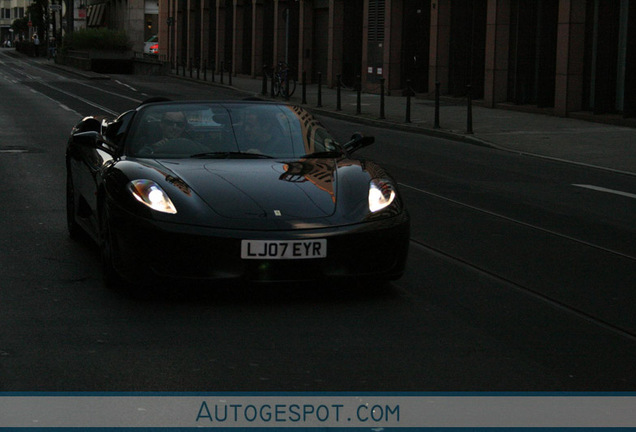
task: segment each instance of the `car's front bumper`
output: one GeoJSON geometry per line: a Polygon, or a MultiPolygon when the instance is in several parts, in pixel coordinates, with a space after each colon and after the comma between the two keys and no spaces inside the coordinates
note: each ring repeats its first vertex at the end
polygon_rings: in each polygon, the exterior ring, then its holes
{"type": "Polygon", "coordinates": [[[111,212],[111,227],[119,257],[115,265],[118,271],[129,280],[144,282],[175,279],[188,280],[240,279],[252,281],[299,281],[338,278],[368,278],[390,280],[398,279],[403,273],[408,252],[410,223],[407,211],[392,217],[351,225],[317,229],[278,231],[229,230],[153,221],[135,216],[121,210],[111,212]],[[323,258],[299,259],[241,259],[241,243],[242,239],[290,240],[327,239],[327,256],[323,258]]]}

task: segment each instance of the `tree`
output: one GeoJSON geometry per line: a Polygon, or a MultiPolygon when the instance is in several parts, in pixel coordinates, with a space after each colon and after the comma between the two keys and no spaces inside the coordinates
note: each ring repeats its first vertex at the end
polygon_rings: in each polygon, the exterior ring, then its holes
{"type": "Polygon", "coordinates": [[[34,29],[37,29],[38,36],[42,39],[47,28],[48,20],[48,16],[47,12],[48,6],[48,0],[34,0],[27,8],[27,15],[32,23],[34,29]]]}
{"type": "Polygon", "coordinates": [[[23,34],[27,34],[28,32],[28,19],[25,15],[25,17],[17,19],[14,20],[11,26],[11,28],[14,30],[14,34],[16,38],[23,34]]]}

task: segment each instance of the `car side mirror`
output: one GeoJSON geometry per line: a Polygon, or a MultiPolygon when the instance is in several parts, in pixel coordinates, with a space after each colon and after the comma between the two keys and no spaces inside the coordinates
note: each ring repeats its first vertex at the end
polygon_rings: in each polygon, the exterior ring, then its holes
{"type": "Polygon", "coordinates": [[[103,133],[105,137],[109,140],[114,142],[116,139],[120,129],[121,129],[122,123],[121,121],[114,121],[114,122],[107,124],[107,125],[104,129],[103,133]]]}
{"type": "Polygon", "coordinates": [[[344,148],[348,153],[352,153],[360,149],[368,146],[374,143],[375,139],[373,136],[365,136],[358,132],[353,134],[350,141],[345,144],[344,148]]]}
{"type": "Polygon", "coordinates": [[[116,153],[116,145],[111,142],[96,131],[89,131],[77,133],[73,135],[73,142],[78,145],[84,147],[92,149],[96,149],[102,150],[112,155],[116,153]]]}
{"type": "Polygon", "coordinates": [[[73,135],[73,142],[81,146],[86,147],[95,148],[97,145],[98,139],[100,135],[97,131],[87,131],[85,132],[80,132],[73,135]]]}

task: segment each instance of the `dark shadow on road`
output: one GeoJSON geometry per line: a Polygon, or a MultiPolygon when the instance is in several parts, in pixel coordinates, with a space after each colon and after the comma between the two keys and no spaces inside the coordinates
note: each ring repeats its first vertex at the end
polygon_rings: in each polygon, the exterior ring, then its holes
{"type": "Polygon", "coordinates": [[[174,304],[241,305],[264,305],[273,304],[277,305],[286,304],[291,305],[321,303],[319,304],[369,302],[394,300],[400,297],[399,291],[393,284],[386,282],[367,282],[355,281],[341,282],[326,281],[322,282],[304,282],[292,283],[264,282],[223,282],[193,283],[183,282],[130,290],[126,292],[118,292],[122,297],[134,301],[155,304],[169,303],[174,304]]]}

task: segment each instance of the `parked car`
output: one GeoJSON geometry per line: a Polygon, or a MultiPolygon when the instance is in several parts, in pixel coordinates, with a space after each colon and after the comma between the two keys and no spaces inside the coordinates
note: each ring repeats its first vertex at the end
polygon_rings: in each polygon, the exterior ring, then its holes
{"type": "Polygon", "coordinates": [[[72,129],[66,153],[67,181],[67,219],[70,235],[75,237],[83,230],[100,246],[105,282],[110,285],[142,285],[174,279],[197,280],[234,279],[254,281],[287,281],[364,278],[375,281],[397,279],[403,274],[409,243],[410,219],[395,181],[378,163],[352,156],[358,150],[372,143],[374,138],[355,134],[347,144],[339,144],[317,120],[299,106],[257,101],[161,102],[144,104],[113,119],[86,117],[72,129]]]}
{"type": "Polygon", "coordinates": [[[158,53],[158,35],[154,35],[148,39],[144,44],[144,53],[148,54],[153,53],[158,53]],[[154,47],[154,52],[153,50],[154,47]]]}

